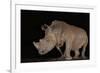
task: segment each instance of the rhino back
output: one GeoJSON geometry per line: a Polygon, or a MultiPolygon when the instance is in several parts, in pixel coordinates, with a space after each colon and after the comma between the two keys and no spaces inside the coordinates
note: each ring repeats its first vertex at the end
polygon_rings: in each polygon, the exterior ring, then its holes
{"type": "Polygon", "coordinates": [[[52,32],[59,33],[61,35],[62,32],[64,32],[64,30],[68,28],[68,24],[63,21],[54,20],[54,22],[53,20],[50,26],[50,27],[52,31],[52,32]]]}

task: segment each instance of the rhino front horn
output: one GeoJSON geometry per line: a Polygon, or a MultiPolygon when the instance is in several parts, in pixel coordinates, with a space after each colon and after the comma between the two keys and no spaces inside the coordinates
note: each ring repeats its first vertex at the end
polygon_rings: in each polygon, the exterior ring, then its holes
{"type": "Polygon", "coordinates": [[[37,48],[38,48],[38,43],[34,42],[33,41],[33,45],[37,48]]]}

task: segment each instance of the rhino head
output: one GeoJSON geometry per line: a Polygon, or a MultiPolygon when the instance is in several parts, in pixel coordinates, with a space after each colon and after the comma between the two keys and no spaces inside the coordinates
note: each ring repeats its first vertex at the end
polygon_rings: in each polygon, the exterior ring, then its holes
{"type": "Polygon", "coordinates": [[[33,44],[37,49],[39,53],[39,54],[43,55],[48,53],[50,51],[55,47],[55,44],[52,40],[52,42],[45,39],[40,39],[40,41],[38,42],[33,42],[33,44]]]}
{"type": "Polygon", "coordinates": [[[50,35],[45,35],[45,37],[44,38],[39,40],[39,42],[34,42],[33,40],[33,44],[37,49],[39,53],[39,54],[43,55],[48,53],[49,52],[55,47],[56,43],[55,38],[51,35],[53,34],[48,34],[50,35]]]}
{"type": "Polygon", "coordinates": [[[33,44],[37,49],[39,53],[39,54],[43,55],[49,52],[50,49],[48,45],[47,47],[48,43],[45,39],[40,39],[40,41],[38,42],[33,42],[33,44]]]}
{"type": "Polygon", "coordinates": [[[33,42],[33,44],[37,49],[39,53],[39,54],[43,55],[46,54],[54,48],[56,44],[56,39],[53,33],[52,34],[52,29],[47,25],[45,23],[43,27],[42,25],[42,30],[45,31],[45,37],[39,40],[39,42],[33,42]]]}

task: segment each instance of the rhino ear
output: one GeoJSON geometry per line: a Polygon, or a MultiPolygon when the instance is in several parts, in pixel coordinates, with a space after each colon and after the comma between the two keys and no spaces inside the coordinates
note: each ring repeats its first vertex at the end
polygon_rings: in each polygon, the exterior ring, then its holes
{"type": "Polygon", "coordinates": [[[45,31],[49,26],[46,24],[45,24],[41,26],[41,29],[45,31]]]}
{"type": "Polygon", "coordinates": [[[40,42],[42,42],[41,38],[39,41],[40,42]]]}
{"type": "Polygon", "coordinates": [[[46,28],[50,27],[46,24],[44,24],[44,27],[46,28]]]}

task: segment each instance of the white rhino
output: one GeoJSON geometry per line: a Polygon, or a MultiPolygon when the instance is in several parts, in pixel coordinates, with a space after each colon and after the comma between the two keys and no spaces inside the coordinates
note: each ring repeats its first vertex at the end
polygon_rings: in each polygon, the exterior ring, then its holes
{"type": "Polygon", "coordinates": [[[72,58],[79,58],[80,53],[79,50],[79,49],[83,47],[81,56],[83,57],[81,58],[86,58],[85,53],[86,48],[88,43],[88,39],[86,31],[84,29],[77,27],[73,25],[71,25],[63,21],[55,20],[53,21],[52,22],[50,26],[49,26],[45,24],[46,25],[42,26],[42,30],[46,31],[45,32],[45,37],[39,40],[39,42],[35,42],[33,41],[34,46],[35,46],[41,55],[45,54],[49,52],[55,47],[56,47],[65,59],[72,59],[71,55],[70,54],[70,53],[72,49],[75,53],[74,57],[72,58]],[[65,44],[65,49],[64,54],[61,52],[60,47],[63,46],[64,42],[65,44]]]}

